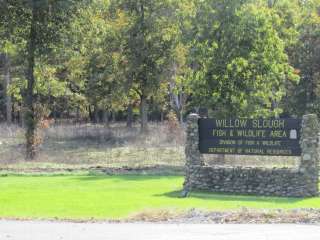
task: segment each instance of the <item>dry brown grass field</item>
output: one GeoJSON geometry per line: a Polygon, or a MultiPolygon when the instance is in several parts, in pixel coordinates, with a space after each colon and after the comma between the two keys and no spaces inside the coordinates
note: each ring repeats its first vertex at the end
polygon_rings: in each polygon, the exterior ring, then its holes
{"type": "MultiPolygon", "coordinates": [[[[115,123],[108,127],[98,124],[55,124],[41,131],[42,143],[39,147],[39,154],[36,160],[27,162],[24,158],[24,131],[21,127],[14,125],[8,126],[4,124],[0,124],[0,166],[1,170],[8,169],[20,170],[29,169],[78,169],[101,168],[130,168],[163,167],[183,167],[185,162],[184,148],[185,136],[183,127],[172,129],[169,124],[163,123],[151,123],[148,134],[140,134],[138,124],[131,129],[127,128],[124,123],[115,123]]],[[[299,163],[298,158],[288,157],[229,156],[227,155],[223,158],[213,155],[205,155],[205,161],[207,165],[220,165],[254,167],[297,167],[299,163]]]]}

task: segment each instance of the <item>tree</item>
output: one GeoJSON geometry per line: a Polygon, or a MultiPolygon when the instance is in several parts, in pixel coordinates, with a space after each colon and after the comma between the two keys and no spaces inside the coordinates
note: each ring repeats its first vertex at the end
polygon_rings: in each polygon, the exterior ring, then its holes
{"type": "Polygon", "coordinates": [[[6,120],[8,124],[11,124],[12,122],[12,104],[11,95],[9,89],[11,82],[11,62],[10,58],[6,53],[4,56],[4,89],[5,93],[6,111],[6,120]]]}
{"type": "Polygon", "coordinates": [[[280,18],[268,6],[261,4],[254,4],[249,1],[228,1],[218,0],[216,1],[204,1],[198,12],[195,24],[194,59],[193,67],[194,71],[193,93],[192,98],[194,105],[200,105],[209,107],[219,116],[278,116],[282,111],[278,104],[285,94],[285,82],[290,81],[297,81],[298,77],[290,64],[285,49],[285,45],[276,29],[280,18]]]}
{"type": "Polygon", "coordinates": [[[35,107],[36,100],[34,91],[36,83],[35,72],[35,67],[38,59],[47,58],[54,48],[54,45],[59,42],[61,35],[61,30],[67,26],[68,21],[71,17],[76,5],[76,1],[70,0],[65,1],[59,0],[47,1],[49,0],[33,0],[21,1],[5,0],[1,2],[3,6],[0,22],[6,23],[8,27],[19,29],[17,37],[25,40],[26,44],[24,51],[23,51],[26,57],[26,72],[25,77],[27,81],[27,86],[24,92],[25,120],[26,126],[26,159],[34,159],[36,155],[37,139],[37,126],[38,122],[37,113],[35,107]]]}
{"type": "Polygon", "coordinates": [[[2,61],[3,69],[3,96],[5,104],[5,115],[7,123],[7,124],[11,124],[12,122],[12,100],[10,90],[9,92],[11,81],[11,60],[9,55],[6,51],[2,51],[6,53],[1,54],[0,59],[0,64],[2,61]]]}
{"type": "Polygon", "coordinates": [[[289,95],[284,105],[287,109],[287,113],[301,116],[306,113],[315,112],[320,114],[319,108],[320,104],[320,25],[320,14],[319,9],[320,5],[320,1],[316,0],[311,1],[304,1],[299,3],[299,8],[300,20],[297,27],[298,34],[298,40],[293,49],[290,53],[292,62],[295,67],[296,71],[301,77],[301,79],[298,86],[289,86],[288,91],[289,95]]]}
{"type": "Polygon", "coordinates": [[[99,122],[102,114],[103,121],[107,124],[110,112],[123,109],[126,102],[126,78],[125,71],[126,59],[124,53],[124,38],[123,34],[128,24],[128,21],[124,13],[118,9],[111,9],[109,4],[103,0],[95,0],[84,9],[80,9],[78,17],[71,23],[71,30],[66,38],[64,50],[67,56],[65,62],[67,78],[74,91],[84,96],[89,104],[89,108],[93,110],[91,115],[95,122],[99,122]]]}
{"type": "MultiPolygon", "coordinates": [[[[16,48],[19,41],[13,37],[12,36],[15,30],[6,24],[5,23],[8,19],[5,17],[3,17],[0,22],[0,38],[2,38],[2,41],[0,43],[0,52],[3,64],[3,77],[4,75],[3,82],[4,96],[6,109],[5,114],[7,123],[10,124],[12,123],[12,99],[10,91],[11,79],[12,79],[11,74],[12,56],[13,58],[16,54],[17,50],[16,48]]],[[[2,3],[4,8],[6,3],[2,3]]],[[[4,12],[0,11],[0,14],[4,14],[4,12]]]]}
{"type": "Polygon", "coordinates": [[[141,132],[148,130],[148,102],[150,98],[159,88],[164,78],[164,73],[166,68],[169,64],[170,55],[175,42],[175,36],[179,30],[174,19],[176,6],[174,1],[139,0],[137,1],[124,0],[122,1],[114,1],[112,5],[119,6],[128,15],[130,24],[126,36],[127,38],[126,43],[125,54],[128,61],[128,75],[131,79],[131,88],[139,95],[140,103],[141,132]]]}
{"type": "Polygon", "coordinates": [[[187,110],[187,103],[189,99],[192,92],[191,85],[193,80],[192,71],[192,65],[193,59],[191,55],[193,47],[192,39],[195,37],[192,33],[193,23],[197,10],[197,1],[192,1],[180,1],[178,6],[176,15],[177,15],[176,19],[179,29],[176,36],[176,43],[171,55],[171,65],[168,72],[169,84],[169,91],[170,103],[171,107],[176,113],[182,125],[184,119],[184,115],[187,110]]]}
{"type": "Polygon", "coordinates": [[[190,63],[190,59],[188,59],[188,55],[190,52],[190,47],[187,46],[181,43],[176,48],[173,52],[173,63],[171,77],[171,81],[169,82],[170,102],[171,106],[177,114],[179,118],[180,123],[182,124],[184,120],[183,119],[186,108],[187,101],[191,94],[192,70],[188,64],[190,63]]]}

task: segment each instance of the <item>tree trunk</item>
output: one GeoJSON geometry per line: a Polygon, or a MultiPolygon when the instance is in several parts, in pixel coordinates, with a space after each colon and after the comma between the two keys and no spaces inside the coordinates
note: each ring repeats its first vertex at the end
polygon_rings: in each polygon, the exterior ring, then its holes
{"type": "Polygon", "coordinates": [[[89,118],[91,123],[94,122],[94,116],[93,118],[94,113],[93,115],[91,107],[89,104],[88,110],[89,114],[89,118]]]}
{"type": "Polygon", "coordinates": [[[94,114],[93,112],[94,118],[94,123],[97,123],[95,124],[99,123],[99,111],[97,106],[94,106],[94,114]]]}
{"type": "Polygon", "coordinates": [[[103,110],[102,114],[103,122],[106,127],[109,127],[109,111],[107,110],[103,110]]]}
{"type": "Polygon", "coordinates": [[[76,111],[76,122],[79,123],[80,123],[80,108],[81,107],[77,106],[76,111]]]}
{"type": "Polygon", "coordinates": [[[184,111],[183,107],[181,107],[179,111],[179,120],[181,125],[183,125],[184,121],[183,117],[184,111]]]}
{"type": "Polygon", "coordinates": [[[141,132],[145,132],[148,131],[148,106],[146,97],[143,94],[141,97],[140,110],[141,126],[141,132]]]}
{"type": "Polygon", "coordinates": [[[25,110],[22,104],[23,103],[19,103],[19,109],[20,109],[18,113],[18,119],[19,123],[22,128],[25,128],[26,124],[25,126],[25,110]]]}
{"type": "Polygon", "coordinates": [[[26,109],[25,113],[26,135],[26,160],[33,160],[36,156],[36,135],[37,121],[35,116],[34,105],[34,98],[33,93],[35,82],[34,72],[35,62],[36,38],[37,33],[36,29],[38,16],[38,10],[36,6],[37,5],[35,0],[32,1],[33,4],[32,13],[32,19],[28,45],[27,62],[27,70],[26,74],[27,82],[27,87],[25,99],[25,105],[26,109]]]}
{"type": "Polygon", "coordinates": [[[112,122],[115,123],[116,121],[116,111],[112,111],[112,122]]]}
{"type": "Polygon", "coordinates": [[[161,124],[164,120],[164,112],[162,110],[161,112],[160,115],[161,113],[160,118],[160,119],[161,124]]]}
{"type": "Polygon", "coordinates": [[[53,103],[53,119],[57,119],[57,112],[56,103],[53,103]]]}
{"type": "Polygon", "coordinates": [[[127,126],[128,128],[132,128],[133,120],[133,109],[132,104],[129,104],[128,108],[127,109],[127,126]]]}
{"type": "Polygon", "coordinates": [[[4,60],[5,61],[4,68],[4,87],[5,93],[6,111],[6,118],[7,124],[11,124],[12,122],[12,100],[11,95],[9,92],[9,87],[11,83],[11,74],[10,69],[11,71],[11,66],[10,59],[8,55],[5,55],[4,60]]]}

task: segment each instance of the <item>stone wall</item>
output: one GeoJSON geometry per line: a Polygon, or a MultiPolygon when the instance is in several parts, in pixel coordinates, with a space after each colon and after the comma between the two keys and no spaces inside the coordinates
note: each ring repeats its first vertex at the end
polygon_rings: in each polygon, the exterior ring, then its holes
{"type": "Polygon", "coordinates": [[[299,169],[280,168],[269,169],[265,168],[244,168],[238,167],[234,168],[212,167],[205,166],[202,155],[199,150],[199,141],[198,122],[199,116],[195,114],[191,114],[188,118],[187,137],[186,147],[185,151],[186,155],[186,176],[184,186],[185,192],[193,190],[204,190],[227,193],[254,194],[268,196],[305,197],[317,196],[319,193],[318,189],[319,169],[319,134],[319,125],[317,116],[312,114],[304,116],[302,123],[301,144],[302,150],[301,163],[299,169]]]}

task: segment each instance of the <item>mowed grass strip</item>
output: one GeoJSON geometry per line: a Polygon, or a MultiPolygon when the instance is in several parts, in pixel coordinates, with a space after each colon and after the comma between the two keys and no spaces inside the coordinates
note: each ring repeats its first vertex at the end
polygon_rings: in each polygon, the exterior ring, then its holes
{"type": "Polygon", "coordinates": [[[170,209],[176,211],[181,211],[196,208],[204,210],[231,210],[239,209],[243,207],[252,208],[267,209],[280,208],[284,209],[301,208],[320,208],[320,198],[310,198],[306,199],[240,196],[195,192],[188,198],[180,198],[179,195],[183,181],[183,177],[179,176],[138,176],[126,175],[108,176],[73,175],[69,176],[9,176],[0,178],[0,217],[5,218],[30,218],[63,219],[83,220],[90,219],[123,219],[139,212],[161,209],[170,209]]]}

